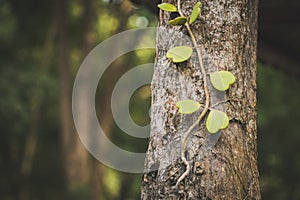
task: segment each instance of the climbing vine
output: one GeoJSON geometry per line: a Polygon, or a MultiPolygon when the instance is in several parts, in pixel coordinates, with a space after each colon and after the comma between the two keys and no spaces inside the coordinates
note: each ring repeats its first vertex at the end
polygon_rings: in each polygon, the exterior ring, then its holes
{"type": "MultiPolygon", "coordinates": [[[[227,128],[229,123],[229,119],[226,113],[222,111],[210,107],[210,92],[208,88],[208,84],[207,75],[203,62],[200,48],[193,33],[191,29],[191,25],[195,23],[201,14],[201,2],[197,2],[194,6],[192,12],[190,16],[185,16],[181,9],[181,4],[180,0],[177,0],[177,6],[169,3],[163,3],[158,5],[159,8],[165,11],[170,12],[177,12],[179,16],[169,21],[169,24],[175,26],[185,26],[190,37],[191,37],[193,48],[188,46],[177,46],[172,48],[167,51],[166,57],[174,63],[178,63],[186,61],[191,57],[194,49],[196,50],[197,59],[199,60],[200,70],[203,76],[203,84],[205,95],[205,101],[204,105],[196,101],[188,99],[182,100],[177,102],[176,105],[179,109],[179,113],[184,114],[189,114],[193,113],[204,107],[200,114],[198,118],[189,128],[185,133],[182,140],[181,151],[181,158],[183,162],[186,166],[186,170],[177,180],[176,186],[177,188],[182,180],[189,174],[190,170],[190,165],[185,156],[186,147],[188,138],[193,129],[201,122],[202,122],[208,113],[205,124],[206,128],[209,133],[214,134],[218,132],[219,130],[227,128]]],[[[210,82],[215,89],[220,91],[224,91],[228,90],[229,86],[235,82],[235,77],[231,72],[227,71],[216,71],[209,74],[209,78],[210,82]]]]}

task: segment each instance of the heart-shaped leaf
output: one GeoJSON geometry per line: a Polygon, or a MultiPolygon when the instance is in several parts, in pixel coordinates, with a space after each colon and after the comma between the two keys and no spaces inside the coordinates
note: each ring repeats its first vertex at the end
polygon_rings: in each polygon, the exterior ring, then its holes
{"type": "Polygon", "coordinates": [[[201,105],[201,104],[196,101],[190,100],[181,100],[176,103],[176,105],[179,109],[179,113],[184,114],[190,114],[200,109],[201,105]]]}
{"type": "Polygon", "coordinates": [[[183,62],[190,58],[192,54],[192,48],[188,46],[178,46],[168,50],[168,51],[166,55],[167,58],[172,59],[172,60],[174,63],[178,63],[183,62]]]}
{"type": "Polygon", "coordinates": [[[184,25],[187,21],[187,17],[181,16],[179,17],[178,17],[174,19],[169,21],[169,24],[174,26],[179,25],[184,25]]]}
{"type": "Polygon", "coordinates": [[[217,110],[211,109],[211,110],[207,118],[206,125],[207,130],[211,133],[213,134],[218,132],[220,129],[224,129],[228,126],[229,122],[229,120],[228,116],[224,112],[217,110]]]}
{"type": "Polygon", "coordinates": [[[190,17],[189,22],[189,24],[193,24],[197,19],[200,14],[201,11],[200,6],[201,8],[201,3],[199,2],[197,2],[193,8],[193,10],[190,17]]]}
{"type": "Polygon", "coordinates": [[[220,91],[224,91],[228,89],[229,87],[229,85],[233,84],[235,82],[235,78],[233,74],[231,72],[225,71],[217,71],[210,74],[210,79],[212,84],[216,89],[220,91]]]}
{"type": "Polygon", "coordinates": [[[158,4],[157,7],[163,10],[171,12],[177,12],[177,10],[176,6],[172,5],[174,4],[166,3],[161,3],[163,4],[158,4]]]}

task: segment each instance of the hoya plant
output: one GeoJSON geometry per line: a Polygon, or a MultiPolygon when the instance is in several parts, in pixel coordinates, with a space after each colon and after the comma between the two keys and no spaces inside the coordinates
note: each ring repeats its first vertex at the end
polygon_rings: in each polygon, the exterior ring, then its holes
{"type": "Polygon", "coordinates": [[[190,99],[184,99],[177,102],[176,105],[178,108],[178,112],[182,114],[191,114],[199,110],[201,110],[200,114],[198,118],[185,133],[182,140],[181,154],[181,158],[183,162],[186,166],[185,172],[181,175],[177,181],[176,186],[189,174],[190,170],[190,165],[187,160],[185,156],[185,151],[188,138],[193,129],[198,124],[203,121],[206,117],[205,125],[207,130],[210,134],[214,134],[223,129],[227,128],[229,123],[229,119],[226,113],[222,111],[215,109],[211,105],[210,98],[211,94],[208,88],[208,80],[214,88],[219,91],[225,91],[229,89],[230,85],[235,82],[235,76],[231,72],[227,71],[217,71],[207,74],[202,59],[202,57],[199,45],[198,46],[193,32],[190,27],[195,23],[201,14],[201,2],[197,2],[194,6],[191,14],[188,16],[183,15],[180,6],[180,0],[177,1],[177,6],[169,3],[163,3],[158,5],[159,8],[165,11],[170,12],[178,12],[179,16],[169,21],[169,24],[173,26],[185,26],[191,38],[193,46],[176,46],[168,50],[166,56],[169,59],[174,63],[179,63],[184,62],[189,60],[194,50],[196,51],[197,58],[200,66],[200,70],[203,76],[203,85],[205,93],[205,103],[195,101],[190,99]]]}

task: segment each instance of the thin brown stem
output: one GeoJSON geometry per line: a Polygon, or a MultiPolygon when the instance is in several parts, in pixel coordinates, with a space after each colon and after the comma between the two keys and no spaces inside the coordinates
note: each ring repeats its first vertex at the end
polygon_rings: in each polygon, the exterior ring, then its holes
{"type": "MultiPolygon", "coordinates": [[[[187,23],[185,25],[190,36],[194,47],[196,51],[200,66],[200,70],[203,76],[203,82],[205,94],[206,102],[205,100],[205,105],[203,110],[199,116],[196,122],[194,122],[185,134],[182,140],[181,153],[181,158],[183,162],[186,166],[186,170],[185,171],[178,179],[176,185],[177,188],[179,184],[189,173],[190,171],[190,165],[185,156],[186,147],[187,143],[187,140],[192,131],[202,120],[205,116],[209,109],[210,101],[210,96],[208,88],[206,73],[202,59],[201,51],[198,45],[195,37],[190,27],[189,22],[185,22],[187,23]]],[[[177,6],[178,12],[180,16],[184,16],[181,9],[181,4],[180,0],[177,1],[177,6]]]]}

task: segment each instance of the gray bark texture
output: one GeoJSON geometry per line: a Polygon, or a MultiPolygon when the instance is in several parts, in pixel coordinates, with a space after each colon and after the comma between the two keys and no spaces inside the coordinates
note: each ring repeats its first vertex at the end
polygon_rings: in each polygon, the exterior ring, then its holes
{"type": "MultiPolygon", "coordinates": [[[[236,82],[225,92],[219,92],[210,86],[211,105],[218,109],[226,112],[230,119],[229,127],[213,135],[207,132],[205,125],[206,117],[191,133],[187,142],[186,157],[191,166],[190,174],[181,183],[180,187],[175,187],[176,182],[185,170],[185,166],[180,157],[181,143],[184,134],[197,118],[201,111],[188,115],[180,114],[175,104],[178,100],[191,99],[204,104],[205,98],[203,84],[203,79],[208,77],[203,77],[199,68],[199,64],[195,52],[189,61],[178,64],[170,63],[166,57],[167,50],[178,45],[192,45],[184,26],[169,26],[168,21],[174,17],[168,12],[160,11],[159,28],[157,35],[157,44],[156,61],[152,83],[151,130],[148,149],[145,162],[145,170],[142,180],[142,200],[159,199],[197,199],[214,200],[223,199],[234,200],[261,199],[258,178],[256,138],[257,140],[256,113],[256,58],[257,36],[257,0],[202,0],[202,6],[201,17],[191,27],[201,48],[204,65],[207,73],[213,72],[217,70],[228,70],[236,76],[236,82]]],[[[183,14],[189,16],[197,0],[189,0],[181,3],[183,14]]],[[[169,0],[162,1],[177,5],[177,1],[169,0]]]]}

